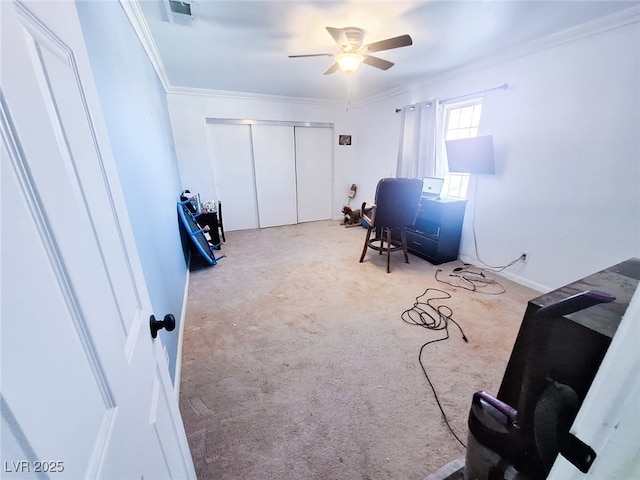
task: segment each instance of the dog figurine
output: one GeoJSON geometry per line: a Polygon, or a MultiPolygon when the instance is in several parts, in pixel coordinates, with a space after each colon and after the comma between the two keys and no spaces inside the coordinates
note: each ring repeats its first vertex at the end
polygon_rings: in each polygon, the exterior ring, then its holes
{"type": "Polygon", "coordinates": [[[343,222],[342,224],[346,226],[355,226],[361,224],[361,210],[359,209],[352,210],[349,206],[344,206],[341,212],[344,216],[343,222]]]}

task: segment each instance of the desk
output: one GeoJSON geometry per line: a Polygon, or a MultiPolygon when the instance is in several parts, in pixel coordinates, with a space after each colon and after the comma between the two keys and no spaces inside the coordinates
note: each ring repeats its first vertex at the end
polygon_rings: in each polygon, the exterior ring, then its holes
{"type": "Polygon", "coordinates": [[[210,229],[208,233],[210,234],[213,244],[217,245],[216,249],[220,250],[220,243],[219,226],[217,212],[206,212],[196,216],[197,221],[203,228],[206,224],[210,229]]]}
{"type": "Polygon", "coordinates": [[[437,199],[433,199],[422,197],[418,214],[415,224],[405,230],[409,252],[421,257],[436,265],[443,263],[457,260],[460,241],[466,205],[466,200],[445,197],[437,199]]]}

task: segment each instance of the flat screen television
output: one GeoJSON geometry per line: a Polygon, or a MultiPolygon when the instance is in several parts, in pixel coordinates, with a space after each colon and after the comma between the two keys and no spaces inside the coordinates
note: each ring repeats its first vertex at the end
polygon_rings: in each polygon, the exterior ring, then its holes
{"type": "Polygon", "coordinates": [[[490,135],[469,138],[450,140],[445,141],[448,163],[449,172],[458,172],[474,174],[495,174],[495,169],[493,139],[494,138],[490,135]]]}

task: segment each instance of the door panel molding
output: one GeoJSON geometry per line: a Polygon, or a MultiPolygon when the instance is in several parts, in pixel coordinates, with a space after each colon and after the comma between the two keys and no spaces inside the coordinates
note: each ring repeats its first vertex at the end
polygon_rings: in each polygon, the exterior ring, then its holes
{"type": "Polygon", "coordinates": [[[68,278],[67,267],[56,239],[52,234],[52,228],[42,201],[38,194],[21,146],[14,133],[16,131],[8,111],[4,97],[0,89],[0,128],[9,160],[13,168],[13,173],[22,191],[23,201],[27,205],[39,233],[42,246],[48,256],[51,268],[57,280],[59,289],[65,300],[80,342],[92,371],[106,409],[114,408],[116,403],[105,373],[101,366],[75,291],[68,278]]]}
{"type": "MultiPolygon", "coordinates": [[[[157,368],[154,387],[154,395],[150,419],[150,423],[153,428],[153,434],[158,445],[163,445],[162,438],[180,438],[175,428],[175,424],[160,417],[170,411],[169,404],[173,400],[169,398],[167,390],[162,387],[162,372],[157,368]],[[155,385],[159,386],[156,391],[155,385]],[[166,429],[172,430],[168,433],[166,429]]],[[[163,449],[161,452],[163,462],[157,462],[162,464],[166,473],[166,478],[177,478],[180,472],[186,471],[191,460],[184,457],[185,456],[180,454],[178,466],[178,459],[167,456],[167,451],[163,449]]],[[[185,450],[176,448],[181,452],[185,450]]]]}
{"type": "Polygon", "coordinates": [[[27,42],[43,96],[48,99],[53,107],[49,109],[49,114],[56,131],[60,153],[67,165],[67,170],[76,190],[78,201],[84,208],[91,226],[92,233],[100,253],[100,261],[107,275],[110,291],[118,310],[118,316],[123,332],[127,339],[124,347],[128,359],[132,355],[139,331],[143,325],[143,308],[129,257],[99,144],[78,67],[71,48],[27,9],[25,5],[17,3],[17,12],[29,41],[27,42]],[[117,234],[119,247],[116,252],[104,252],[104,243],[100,241],[101,226],[96,224],[91,213],[93,206],[90,198],[91,194],[83,189],[83,166],[77,162],[73,152],[72,136],[67,135],[64,118],[66,110],[62,105],[72,105],[72,109],[68,114],[78,113],[83,121],[75,128],[81,128],[88,134],[82,138],[90,141],[90,150],[95,154],[91,159],[83,158],[83,161],[93,161],[98,167],[100,177],[93,185],[99,185],[103,188],[101,206],[113,220],[110,226],[117,234]],[[74,97],[67,96],[63,101],[57,97],[72,84],[74,97]],[[67,69],[60,69],[53,59],[59,60],[67,69]],[[117,273],[123,273],[129,281],[124,284],[121,280],[124,276],[117,273]],[[66,88],[58,88],[58,83],[64,83],[66,88]],[[119,282],[115,283],[113,277],[120,278],[119,282]],[[118,259],[118,264],[114,264],[114,259],[118,259]],[[108,255],[111,262],[105,261],[108,255]]]}
{"type": "Polygon", "coordinates": [[[15,416],[10,406],[3,395],[0,391],[0,409],[2,416],[0,426],[0,432],[2,432],[2,438],[4,443],[12,446],[14,445],[18,447],[13,449],[11,452],[7,452],[9,456],[7,458],[28,460],[30,465],[34,465],[39,459],[37,455],[15,416]],[[9,442],[7,438],[10,435],[15,443],[9,442]]]}
{"type": "MultiPolygon", "coordinates": [[[[80,401],[95,397],[101,399],[102,407],[92,406],[93,416],[92,452],[87,467],[87,472],[97,472],[108,445],[108,438],[116,417],[116,402],[111,386],[96,349],[78,295],[68,274],[69,269],[64,259],[64,255],[54,234],[47,209],[38,192],[36,181],[32,175],[23,149],[18,136],[2,91],[0,89],[0,128],[5,159],[10,169],[3,170],[3,176],[9,175],[14,179],[18,197],[13,200],[23,204],[35,227],[33,235],[39,237],[38,245],[42,250],[48,261],[48,266],[62,301],[66,308],[65,314],[73,327],[79,347],[76,351],[75,365],[85,364],[86,368],[85,380],[93,379],[94,383],[92,389],[86,384],[82,394],[77,394],[80,401]]],[[[28,441],[11,408],[10,400],[2,395],[3,412],[15,440],[23,451],[34,456],[35,460],[39,460],[35,455],[33,447],[28,441]]],[[[60,316],[62,312],[42,312],[47,314],[60,316]]]]}

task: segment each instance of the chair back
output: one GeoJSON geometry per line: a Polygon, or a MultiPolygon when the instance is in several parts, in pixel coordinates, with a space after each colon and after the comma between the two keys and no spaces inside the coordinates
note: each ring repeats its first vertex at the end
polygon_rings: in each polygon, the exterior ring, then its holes
{"type": "Polygon", "coordinates": [[[375,198],[376,209],[373,224],[372,226],[394,228],[402,228],[410,226],[414,224],[417,217],[422,190],[422,179],[408,178],[384,178],[379,181],[377,186],[375,198]]]}

